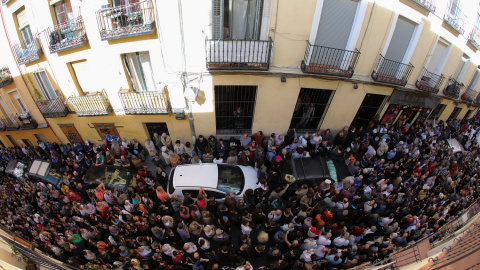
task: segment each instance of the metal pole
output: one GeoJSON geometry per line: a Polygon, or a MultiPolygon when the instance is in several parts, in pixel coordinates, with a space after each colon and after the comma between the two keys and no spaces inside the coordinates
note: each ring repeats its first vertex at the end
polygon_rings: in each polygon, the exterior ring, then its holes
{"type": "Polygon", "coordinates": [[[189,112],[188,114],[190,127],[192,139],[192,145],[194,145],[196,140],[196,134],[195,130],[194,119],[192,110],[193,104],[192,104],[193,102],[186,100],[188,104],[189,112]]]}

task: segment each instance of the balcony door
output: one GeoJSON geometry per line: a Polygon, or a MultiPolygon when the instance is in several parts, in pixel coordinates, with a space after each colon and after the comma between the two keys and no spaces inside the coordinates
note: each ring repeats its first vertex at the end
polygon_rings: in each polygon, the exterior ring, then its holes
{"type": "Polygon", "coordinates": [[[33,39],[33,35],[32,35],[25,7],[23,7],[18,11],[16,13],[16,17],[18,25],[18,29],[21,35],[21,37],[23,42],[24,48],[28,48],[28,46],[32,43],[33,39]]]}
{"type": "Polygon", "coordinates": [[[27,107],[19,93],[16,90],[8,93],[10,98],[12,101],[16,110],[19,114],[23,114],[28,112],[28,111],[27,107]]]}
{"type": "Polygon", "coordinates": [[[133,53],[130,53],[123,55],[123,59],[125,67],[134,91],[139,92],[156,91],[156,88],[153,71],[149,54],[149,52],[137,52],[133,53]]]}
{"type": "Polygon", "coordinates": [[[57,20],[57,24],[63,24],[68,22],[68,21],[73,19],[73,13],[71,5],[70,0],[63,0],[57,1],[59,0],[53,0],[55,1],[50,1],[50,5],[54,6],[55,15],[57,20]]]}
{"type": "Polygon", "coordinates": [[[348,59],[344,50],[354,50],[366,8],[366,3],[354,0],[318,0],[315,13],[309,40],[310,44],[315,45],[310,49],[306,64],[310,65],[315,64],[320,64],[338,68],[343,66],[347,68],[349,63],[345,63],[348,59]]]}
{"type": "Polygon", "coordinates": [[[45,100],[53,100],[57,98],[57,96],[53,87],[50,81],[46,72],[47,71],[41,70],[43,71],[34,72],[33,74],[35,81],[36,81],[45,100]]]}
{"type": "Polygon", "coordinates": [[[448,57],[450,44],[449,44],[445,41],[439,39],[431,56],[430,57],[427,67],[427,70],[432,73],[439,75],[441,74],[444,67],[447,59],[448,57]]]}
{"type": "Polygon", "coordinates": [[[214,39],[256,40],[266,40],[268,37],[268,31],[262,31],[262,24],[269,25],[268,17],[263,7],[268,3],[269,8],[271,4],[271,0],[212,0],[213,19],[212,34],[214,39]]]}

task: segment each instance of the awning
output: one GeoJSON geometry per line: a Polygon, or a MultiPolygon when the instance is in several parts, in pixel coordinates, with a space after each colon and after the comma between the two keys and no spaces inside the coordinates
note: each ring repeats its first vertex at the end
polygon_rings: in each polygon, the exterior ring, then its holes
{"type": "Polygon", "coordinates": [[[428,108],[433,109],[440,103],[441,97],[436,95],[430,94],[426,94],[403,90],[396,88],[390,97],[389,102],[391,104],[396,104],[407,105],[415,107],[428,108]]]}

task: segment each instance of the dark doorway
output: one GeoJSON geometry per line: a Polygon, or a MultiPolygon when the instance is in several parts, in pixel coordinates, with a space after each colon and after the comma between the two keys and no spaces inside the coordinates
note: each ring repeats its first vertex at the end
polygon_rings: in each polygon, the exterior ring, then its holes
{"type": "Polygon", "coordinates": [[[48,144],[48,141],[46,137],[42,134],[34,134],[35,138],[36,137],[38,143],[40,141],[46,144],[47,142],[48,144]]]}
{"type": "Polygon", "coordinates": [[[307,88],[301,88],[296,104],[289,128],[290,129],[296,128],[299,132],[317,131],[322,122],[330,104],[334,94],[334,91],[330,90],[307,88]]]}
{"type": "Polygon", "coordinates": [[[366,94],[360,107],[351,124],[351,126],[360,127],[366,128],[371,120],[373,120],[380,111],[384,104],[386,95],[370,94],[366,94]]]}
{"type": "Polygon", "coordinates": [[[444,104],[438,104],[433,111],[432,111],[428,117],[428,120],[433,120],[437,121],[447,106],[444,104]]]}
{"type": "Polygon", "coordinates": [[[146,123],[147,131],[149,134],[151,140],[153,137],[153,135],[156,131],[161,137],[162,133],[167,133],[165,134],[170,135],[166,123],[161,122],[159,123],[146,123]]]}
{"type": "Polygon", "coordinates": [[[471,110],[468,110],[463,119],[469,119],[473,111],[474,110],[469,109],[471,110]]]}
{"type": "Polygon", "coordinates": [[[14,146],[19,146],[18,142],[16,141],[15,140],[11,135],[6,135],[7,137],[14,146]]]}
{"type": "Polygon", "coordinates": [[[22,139],[22,140],[26,146],[33,147],[35,146],[27,139],[22,139]]]}
{"type": "Polygon", "coordinates": [[[450,120],[458,119],[457,118],[458,116],[462,109],[463,108],[458,107],[454,108],[454,109],[451,114],[448,118],[450,120]]]}

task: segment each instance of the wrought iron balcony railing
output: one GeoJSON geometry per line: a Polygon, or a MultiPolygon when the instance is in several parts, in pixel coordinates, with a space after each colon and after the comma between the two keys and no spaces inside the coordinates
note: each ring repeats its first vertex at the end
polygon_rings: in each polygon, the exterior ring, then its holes
{"type": "Polygon", "coordinates": [[[468,88],[461,96],[461,99],[466,102],[468,103],[472,103],[477,96],[478,94],[478,92],[473,89],[468,88]]]}
{"type": "Polygon", "coordinates": [[[43,52],[39,44],[38,34],[36,34],[33,39],[31,43],[27,45],[15,44],[13,47],[14,54],[18,64],[21,65],[34,61],[39,59],[43,53],[43,52]]]}
{"type": "Polygon", "coordinates": [[[449,80],[447,87],[443,90],[444,95],[451,98],[456,99],[458,99],[459,95],[461,91],[464,87],[464,84],[455,80],[454,78],[450,77],[449,80]]]}
{"type": "Polygon", "coordinates": [[[451,0],[448,5],[448,6],[447,10],[444,16],[444,21],[459,33],[463,35],[465,31],[464,26],[465,26],[466,16],[460,9],[458,5],[458,1],[451,0]]]}
{"type": "Polygon", "coordinates": [[[68,98],[69,103],[73,106],[74,110],[78,116],[92,116],[107,115],[113,110],[107,96],[107,95],[104,89],[102,92],[99,92],[82,96],[72,96],[68,98]]]}
{"type": "Polygon", "coordinates": [[[268,70],[269,66],[273,42],[271,38],[268,40],[206,40],[206,55],[207,69],[212,70],[268,70]]]}
{"type": "Polygon", "coordinates": [[[414,2],[431,12],[435,12],[436,8],[436,0],[413,0],[414,2]]]}
{"type": "Polygon", "coordinates": [[[0,88],[6,87],[6,86],[10,85],[13,81],[13,79],[11,75],[10,71],[8,67],[4,67],[0,69],[0,88]]]}
{"type": "Polygon", "coordinates": [[[121,6],[102,8],[96,12],[97,22],[102,40],[107,40],[154,33],[155,27],[154,8],[151,0],[148,0],[138,3],[121,6]]]}
{"type": "Polygon", "coordinates": [[[478,50],[480,50],[480,30],[476,27],[474,27],[471,32],[469,36],[469,37],[468,41],[478,50]]]}
{"type": "Polygon", "coordinates": [[[82,17],[80,15],[79,17],[61,24],[55,25],[54,27],[48,28],[44,31],[45,37],[48,43],[50,53],[56,53],[65,50],[81,46],[86,43],[87,37],[82,17]]]}
{"type": "Polygon", "coordinates": [[[20,126],[19,127],[19,123],[15,120],[14,116],[5,116],[7,117],[2,117],[1,116],[0,121],[5,130],[9,131],[18,130],[20,126]]]}
{"type": "Polygon", "coordinates": [[[438,93],[439,90],[445,78],[443,74],[437,74],[430,72],[425,68],[424,68],[420,76],[420,77],[415,84],[418,89],[429,92],[434,93],[438,93]]]}
{"type": "Polygon", "coordinates": [[[396,85],[404,86],[406,85],[411,74],[414,68],[414,67],[411,63],[407,64],[387,59],[383,55],[379,55],[379,57],[376,66],[371,75],[374,81],[386,83],[396,85]]]}
{"type": "Polygon", "coordinates": [[[357,49],[351,51],[320,46],[312,45],[308,40],[304,59],[301,64],[301,68],[304,73],[310,73],[328,75],[343,77],[352,77],[354,73],[354,70],[361,52],[357,49]]]}
{"type": "Polygon", "coordinates": [[[67,107],[65,104],[64,99],[60,91],[57,90],[55,91],[57,96],[55,99],[47,100],[37,100],[36,103],[37,106],[45,118],[52,118],[65,117],[68,113],[69,112],[67,107]]]}
{"type": "Polygon", "coordinates": [[[23,112],[25,113],[17,114],[16,117],[18,120],[20,127],[20,129],[24,130],[35,129],[38,125],[38,123],[34,120],[29,112],[23,112]]]}
{"type": "Polygon", "coordinates": [[[166,92],[164,91],[133,92],[124,89],[120,89],[119,94],[122,105],[126,114],[168,114],[169,110],[169,104],[166,92]]]}

